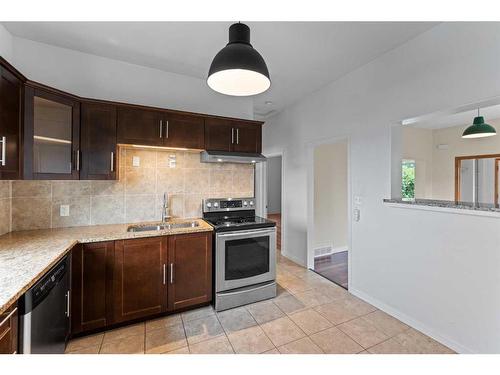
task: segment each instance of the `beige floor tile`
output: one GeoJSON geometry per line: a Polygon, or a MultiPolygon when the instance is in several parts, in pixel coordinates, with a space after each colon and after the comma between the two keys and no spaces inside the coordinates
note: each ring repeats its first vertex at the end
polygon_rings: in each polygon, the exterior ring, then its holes
{"type": "Polygon", "coordinates": [[[309,291],[298,293],[295,294],[295,297],[300,301],[307,307],[313,307],[325,304],[332,302],[332,299],[328,296],[324,294],[317,290],[314,289],[309,291]]]}
{"type": "Polygon", "coordinates": [[[412,354],[408,348],[397,341],[393,338],[392,338],[367,349],[368,352],[374,354],[412,354]]]}
{"type": "Polygon", "coordinates": [[[140,335],[130,336],[108,342],[103,344],[100,351],[101,354],[144,354],[144,334],[140,335]]]}
{"type": "Polygon", "coordinates": [[[273,349],[272,349],[263,353],[260,354],[282,354],[278,351],[279,350],[275,348],[273,349]]]}
{"type": "Polygon", "coordinates": [[[214,338],[218,336],[224,335],[224,331],[218,320],[215,315],[189,321],[184,323],[185,332],[186,332],[187,339],[190,345],[206,340],[214,338]]]}
{"type": "Polygon", "coordinates": [[[143,322],[136,324],[115,329],[105,332],[103,341],[103,345],[113,341],[125,338],[131,336],[143,335],[144,337],[145,331],[145,326],[143,322]]]}
{"type": "Polygon", "coordinates": [[[225,335],[209,340],[205,341],[189,346],[191,354],[234,354],[233,349],[229,341],[225,335]]]}
{"type": "Polygon", "coordinates": [[[283,287],[285,288],[293,294],[299,293],[304,291],[311,290],[313,287],[308,283],[306,281],[299,278],[295,278],[293,279],[285,280],[281,280],[279,284],[283,287]]]}
{"type": "Polygon", "coordinates": [[[171,351],[162,354],[190,354],[189,347],[187,346],[182,348],[181,348],[171,351]]]}
{"type": "Polygon", "coordinates": [[[394,339],[409,349],[410,352],[418,353],[433,354],[450,354],[454,353],[452,350],[441,344],[431,338],[416,330],[412,328],[394,336],[394,339]]]}
{"type": "Polygon", "coordinates": [[[333,300],[337,300],[342,298],[346,298],[349,294],[350,293],[343,288],[334,284],[335,283],[331,283],[327,285],[323,285],[315,289],[318,290],[323,294],[327,296],[331,299],[333,300]]]}
{"type": "Polygon", "coordinates": [[[179,324],[182,324],[182,320],[180,314],[173,314],[175,315],[166,316],[161,318],[148,321],[145,322],[146,328],[146,333],[147,333],[153,330],[164,328],[172,326],[179,324]]]}
{"type": "Polygon", "coordinates": [[[184,330],[183,323],[176,325],[154,330],[146,334],[146,341],[145,339],[146,347],[146,353],[162,353],[173,350],[181,348],[187,346],[187,342],[184,330]]]}
{"type": "Polygon", "coordinates": [[[281,354],[323,354],[323,351],[308,337],[304,337],[304,338],[297,340],[279,347],[277,348],[281,354]]]}
{"type": "Polygon", "coordinates": [[[290,315],[289,316],[308,336],[315,333],[326,329],[332,327],[332,323],[325,318],[317,312],[311,309],[307,309],[290,315]]]}
{"type": "Polygon", "coordinates": [[[215,315],[215,311],[211,305],[203,307],[197,309],[185,312],[181,314],[182,319],[184,322],[188,322],[188,321],[215,315]]]}
{"type": "Polygon", "coordinates": [[[100,349],[100,345],[98,346],[83,348],[78,350],[72,351],[66,351],[65,354],[98,354],[100,349]]]}
{"type": "Polygon", "coordinates": [[[375,326],[379,330],[387,335],[391,337],[407,330],[410,327],[395,318],[379,310],[378,310],[364,316],[363,319],[368,321],[375,326]]]}
{"type": "Polygon", "coordinates": [[[257,323],[250,313],[243,307],[239,307],[241,308],[236,308],[217,313],[218,318],[222,326],[227,333],[229,333],[245,329],[256,325],[257,323]]]}
{"type": "Polygon", "coordinates": [[[257,354],[262,353],[275,348],[273,344],[269,339],[264,332],[261,327],[257,326],[256,326],[228,334],[228,338],[232,345],[236,353],[241,354],[257,354]]]}
{"type": "Polygon", "coordinates": [[[283,298],[289,296],[293,295],[292,294],[278,283],[277,282],[276,296],[273,300],[272,298],[273,301],[277,299],[283,298]]]}
{"type": "Polygon", "coordinates": [[[287,314],[291,314],[302,310],[307,309],[307,306],[293,295],[277,299],[272,300],[280,309],[281,310],[287,314]]]}
{"type": "Polygon", "coordinates": [[[66,352],[81,350],[81,349],[93,347],[99,347],[102,343],[104,335],[105,334],[102,333],[83,337],[70,340],[66,348],[66,352]]]}
{"type": "Polygon", "coordinates": [[[276,347],[289,343],[305,336],[304,332],[288,317],[284,317],[279,319],[266,323],[261,326],[264,331],[276,347]]]}
{"type": "Polygon", "coordinates": [[[261,324],[284,317],[286,315],[270,300],[256,303],[246,306],[246,308],[257,322],[259,324],[261,324]]]}
{"type": "Polygon", "coordinates": [[[377,309],[354,296],[350,295],[348,297],[337,300],[335,300],[331,303],[315,307],[314,309],[334,324],[336,325],[367,314],[377,309]]]}
{"type": "Polygon", "coordinates": [[[337,328],[333,327],[326,330],[317,333],[310,336],[310,337],[325,353],[332,354],[355,354],[360,352],[364,350],[361,346],[354,341],[348,336],[337,328]]]}
{"type": "Polygon", "coordinates": [[[336,327],[338,328],[348,335],[359,344],[365,348],[371,347],[381,342],[386,341],[389,337],[380,331],[373,325],[362,317],[347,322],[339,325],[336,327]]]}

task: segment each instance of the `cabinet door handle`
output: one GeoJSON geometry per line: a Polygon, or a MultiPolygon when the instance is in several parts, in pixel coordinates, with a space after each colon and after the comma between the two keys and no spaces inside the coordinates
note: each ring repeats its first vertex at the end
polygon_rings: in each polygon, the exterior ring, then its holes
{"type": "Polygon", "coordinates": [[[159,137],[162,138],[163,138],[163,122],[161,119],[159,122],[159,137]]]}
{"type": "Polygon", "coordinates": [[[70,291],[68,290],[66,294],[67,301],[66,302],[66,315],[69,319],[70,315],[70,291]]]}
{"type": "Polygon", "coordinates": [[[110,167],[110,171],[113,172],[114,172],[114,152],[111,152],[110,167]]]}
{"type": "Polygon", "coordinates": [[[234,144],[234,128],[232,128],[231,131],[231,143],[234,144]]]}
{"type": "Polygon", "coordinates": [[[6,137],[4,136],[2,136],[1,141],[2,147],[0,163],[1,166],[5,166],[6,164],[6,137]]]}
{"type": "Polygon", "coordinates": [[[163,264],[163,285],[167,284],[166,283],[166,264],[163,264]]]}
{"type": "Polygon", "coordinates": [[[239,144],[239,128],[236,128],[236,144],[239,144]]]}
{"type": "Polygon", "coordinates": [[[78,148],[76,151],[76,170],[79,171],[80,169],[80,151],[78,148]]]}
{"type": "Polygon", "coordinates": [[[169,122],[167,119],[166,126],[166,138],[169,138],[169,122]]]}
{"type": "Polygon", "coordinates": [[[170,265],[170,284],[173,284],[174,282],[174,265],[172,262],[170,265]]]}

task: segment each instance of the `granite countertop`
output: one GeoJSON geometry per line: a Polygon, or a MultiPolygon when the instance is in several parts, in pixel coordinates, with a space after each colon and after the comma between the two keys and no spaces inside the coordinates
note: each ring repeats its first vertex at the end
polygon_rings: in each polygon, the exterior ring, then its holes
{"type": "Polygon", "coordinates": [[[404,200],[400,198],[393,198],[391,199],[383,199],[384,203],[393,203],[409,205],[420,206],[447,208],[467,210],[490,212],[496,212],[500,213],[500,208],[498,205],[477,203],[465,202],[459,202],[442,200],[422,199],[408,200],[404,200]]]}
{"type": "MultiPolygon", "coordinates": [[[[168,222],[176,223],[196,221],[200,226],[157,231],[127,232],[127,228],[132,224],[101,225],[67,228],[23,231],[13,232],[0,236],[0,315],[4,311],[35,283],[53,266],[78,243],[87,243],[149,237],[212,231],[212,226],[200,219],[192,220],[173,220],[168,222]]],[[[149,223],[140,223],[132,225],[143,225],[149,223]]]]}

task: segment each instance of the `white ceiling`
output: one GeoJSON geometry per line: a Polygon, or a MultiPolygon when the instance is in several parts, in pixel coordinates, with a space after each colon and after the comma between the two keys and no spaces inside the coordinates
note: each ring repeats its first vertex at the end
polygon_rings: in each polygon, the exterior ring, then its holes
{"type": "MultiPolygon", "coordinates": [[[[308,94],[352,71],[431,28],[437,24],[429,22],[245,22],[251,27],[251,43],[262,54],[268,65],[272,82],[271,90],[254,97],[254,111],[257,118],[265,119],[308,94]],[[272,100],[272,104],[264,103],[272,100]]],[[[229,22],[3,22],[4,26],[15,36],[66,48],[172,72],[205,79],[212,58],[227,43],[229,22]]]]}

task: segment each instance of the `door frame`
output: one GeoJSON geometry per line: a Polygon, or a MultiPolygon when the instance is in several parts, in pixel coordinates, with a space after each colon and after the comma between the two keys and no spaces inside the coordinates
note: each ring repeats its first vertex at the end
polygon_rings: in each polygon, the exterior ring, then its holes
{"type": "Polygon", "coordinates": [[[497,205],[499,204],[499,193],[500,195],[499,186],[499,176],[500,162],[500,158],[496,158],[495,161],[495,191],[494,204],[497,205]]]}
{"type": "MultiPolygon", "coordinates": [[[[255,173],[255,186],[256,210],[257,215],[267,218],[267,166],[267,162],[256,164],[255,173]]],[[[286,239],[285,235],[286,227],[286,212],[284,195],[285,197],[285,156],[286,154],[284,150],[279,150],[277,151],[263,154],[266,158],[281,157],[281,251],[280,249],[282,255],[286,256],[286,250],[283,254],[283,249],[286,249],[286,239]]]]}
{"type": "Polygon", "coordinates": [[[315,148],[321,145],[338,143],[346,141],[347,145],[347,218],[348,222],[347,229],[348,261],[348,291],[351,287],[352,283],[352,254],[353,250],[352,245],[352,199],[351,146],[351,140],[349,136],[339,136],[314,141],[306,143],[307,151],[307,158],[306,162],[307,170],[307,268],[314,271],[314,245],[313,241],[314,223],[314,152],[315,148]]]}

